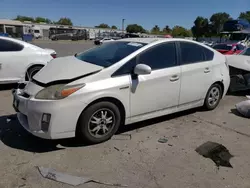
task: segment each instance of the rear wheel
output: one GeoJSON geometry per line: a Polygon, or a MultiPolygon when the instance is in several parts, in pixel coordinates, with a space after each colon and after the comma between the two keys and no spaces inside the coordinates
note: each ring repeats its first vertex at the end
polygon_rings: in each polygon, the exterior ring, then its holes
{"type": "Polygon", "coordinates": [[[26,74],[25,79],[27,81],[31,81],[31,80],[35,74],[41,70],[43,66],[34,66],[30,68],[29,68],[26,74]]]}
{"type": "Polygon", "coordinates": [[[92,105],[85,110],[81,115],[79,119],[77,129],[76,131],[77,137],[89,144],[95,144],[103,142],[109,139],[115,134],[119,127],[121,122],[121,115],[119,110],[117,106],[114,104],[110,102],[102,101],[104,102],[99,102],[92,105]]]}
{"type": "Polygon", "coordinates": [[[220,85],[218,84],[213,84],[209,89],[206,96],[204,103],[204,105],[205,109],[210,110],[211,110],[215,109],[218,105],[221,99],[222,95],[222,89],[220,85]]]}

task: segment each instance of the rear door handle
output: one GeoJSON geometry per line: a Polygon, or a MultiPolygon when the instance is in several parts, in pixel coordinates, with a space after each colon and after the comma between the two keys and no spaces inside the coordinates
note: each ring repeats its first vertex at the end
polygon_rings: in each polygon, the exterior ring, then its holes
{"type": "Polygon", "coordinates": [[[174,82],[175,81],[179,80],[179,76],[177,75],[173,75],[170,79],[170,81],[174,82]]]}
{"type": "Polygon", "coordinates": [[[210,71],[210,70],[207,66],[204,71],[204,73],[209,73],[210,71]]]}

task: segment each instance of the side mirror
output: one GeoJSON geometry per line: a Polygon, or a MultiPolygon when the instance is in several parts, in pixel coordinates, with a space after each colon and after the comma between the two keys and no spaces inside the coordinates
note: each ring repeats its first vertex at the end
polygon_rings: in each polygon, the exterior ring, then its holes
{"type": "Polygon", "coordinates": [[[144,75],[152,73],[151,72],[151,67],[147,65],[143,64],[138,64],[134,69],[134,74],[139,75],[144,75]]]}

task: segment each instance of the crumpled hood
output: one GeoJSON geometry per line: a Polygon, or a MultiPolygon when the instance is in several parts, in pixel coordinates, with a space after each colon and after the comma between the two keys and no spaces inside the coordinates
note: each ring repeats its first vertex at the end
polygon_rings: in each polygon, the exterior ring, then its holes
{"type": "Polygon", "coordinates": [[[250,58],[249,56],[241,55],[225,55],[227,59],[227,64],[230,66],[240,69],[247,71],[250,71],[250,58]]]}
{"type": "Polygon", "coordinates": [[[62,57],[54,59],[51,61],[36,74],[33,78],[34,80],[39,82],[43,84],[48,84],[51,82],[59,81],[64,80],[71,80],[76,78],[79,77],[90,74],[103,69],[103,67],[89,63],[80,60],[73,56],[65,56],[67,57],[62,57]]]}

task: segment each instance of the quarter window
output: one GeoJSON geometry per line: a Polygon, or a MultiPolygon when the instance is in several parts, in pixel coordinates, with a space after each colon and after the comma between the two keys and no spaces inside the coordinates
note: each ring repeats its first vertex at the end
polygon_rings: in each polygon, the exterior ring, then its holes
{"type": "Polygon", "coordinates": [[[23,46],[17,43],[10,41],[2,39],[0,39],[0,52],[7,52],[20,51],[24,48],[23,46]]]}
{"type": "Polygon", "coordinates": [[[196,63],[207,61],[211,61],[212,60],[214,56],[214,52],[210,50],[209,49],[194,43],[186,42],[180,42],[181,56],[181,64],[183,65],[187,64],[196,63]]]}
{"type": "Polygon", "coordinates": [[[126,63],[115,72],[112,76],[112,77],[115,76],[119,76],[131,74],[133,72],[134,68],[136,65],[136,57],[135,57],[126,63]]]}
{"type": "Polygon", "coordinates": [[[151,67],[152,70],[161,69],[175,66],[177,65],[176,56],[176,52],[175,43],[173,42],[169,42],[161,44],[160,44],[153,47],[139,55],[139,62],[137,63],[145,64],[151,67]]]}

